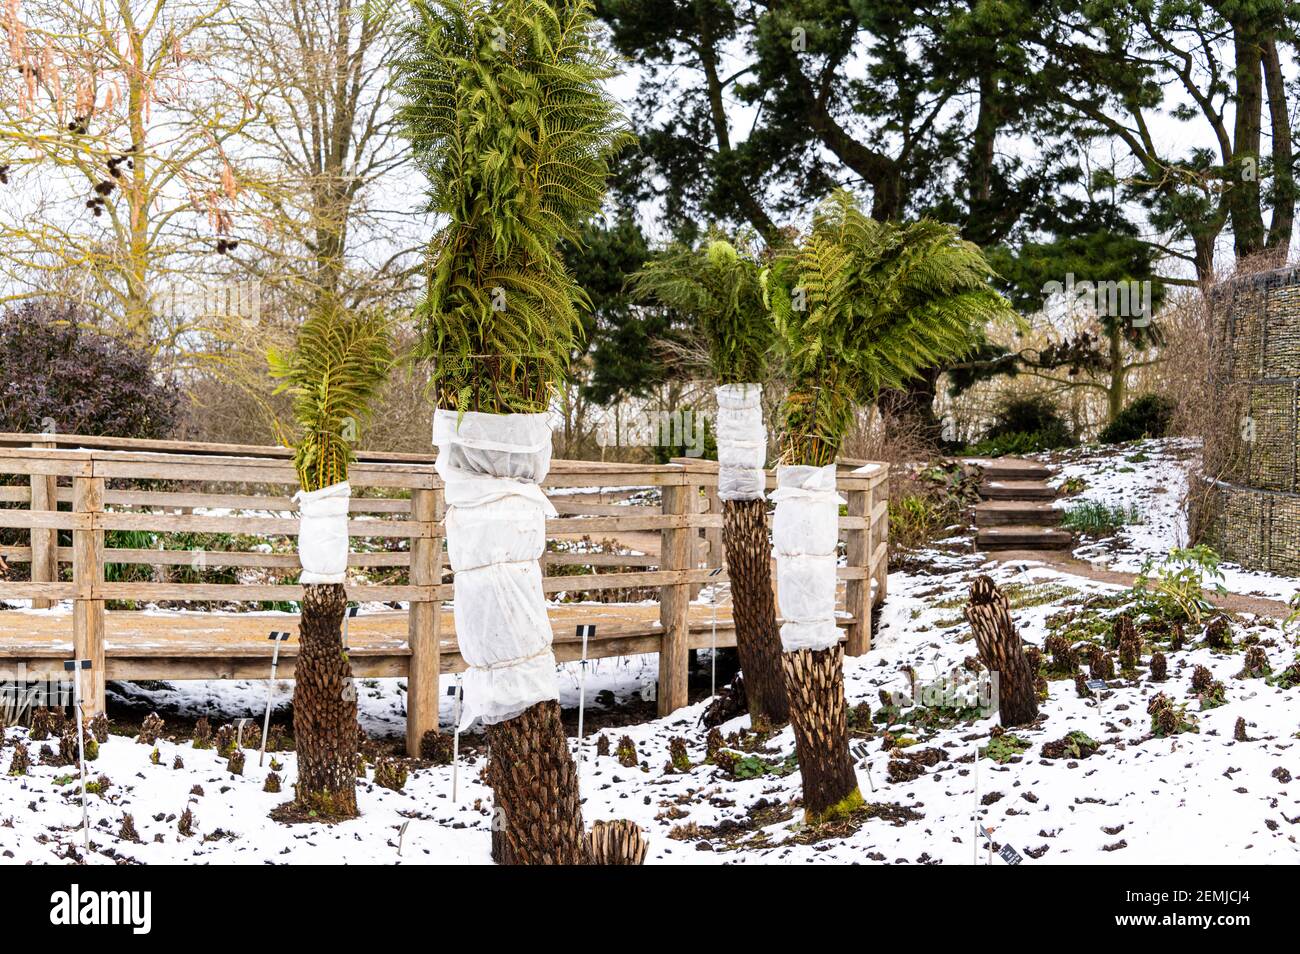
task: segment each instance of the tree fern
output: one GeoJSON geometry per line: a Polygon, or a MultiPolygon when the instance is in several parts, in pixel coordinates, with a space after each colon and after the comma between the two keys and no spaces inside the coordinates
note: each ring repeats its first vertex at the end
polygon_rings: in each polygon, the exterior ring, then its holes
{"type": "Polygon", "coordinates": [[[281,381],[275,393],[289,393],[293,399],[293,414],[300,433],[297,440],[285,442],[296,448],[294,462],[302,489],[309,492],[346,480],[359,427],[369,416],[373,399],[386,379],[394,359],[390,326],[381,312],[350,313],[338,308],[327,307],[309,318],[300,329],[295,347],[289,351],[272,350],[267,357],[272,376],[281,381]]]}
{"type": "Polygon", "coordinates": [[[753,235],[745,232],[730,241],[720,233],[713,233],[703,247],[697,249],[681,246],[670,247],[634,277],[636,293],[644,300],[655,301],[693,317],[706,343],[715,376],[721,385],[764,381],[768,353],[774,341],[774,327],[763,300],[760,265],[753,235]]]}
{"type": "Polygon", "coordinates": [[[839,190],[819,208],[804,242],[784,253],[764,279],[767,298],[785,354],[791,386],[785,409],[787,459],[791,462],[823,465],[832,462],[850,425],[855,404],[873,402],[883,388],[900,386],[929,366],[964,355],[979,342],[988,321],[1015,317],[1008,303],[988,285],[992,272],[979,248],[960,239],[953,227],[926,220],[905,226],[875,221],[862,212],[850,194],[839,190]]]}
{"type": "Polygon", "coordinates": [[[629,140],[620,111],[601,84],[616,74],[612,59],[593,42],[591,5],[573,0],[415,0],[395,74],[404,103],[398,116],[419,165],[429,181],[429,209],[448,220],[430,243],[427,291],[416,311],[424,331],[420,355],[433,360],[432,382],[440,407],[501,413],[544,411],[582,331],[577,309],[587,304],[559,256],[560,241],[578,241],[581,226],[601,209],[610,156],[629,140]]]}

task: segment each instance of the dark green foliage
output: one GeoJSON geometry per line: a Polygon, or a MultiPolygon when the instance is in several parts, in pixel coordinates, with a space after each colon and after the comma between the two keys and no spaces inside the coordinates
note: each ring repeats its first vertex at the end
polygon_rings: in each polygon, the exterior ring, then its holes
{"type": "Polygon", "coordinates": [[[562,242],[562,253],[577,285],[587,294],[591,311],[582,313],[585,343],[574,351],[574,361],[585,353],[590,361],[590,374],[582,384],[581,395],[605,406],[628,397],[645,395],[669,378],[672,368],[660,342],[676,339],[685,320],[670,309],[638,307],[629,286],[633,275],[645,266],[650,254],[645,236],[633,212],[624,209],[610,226],[599,217],[587,224],[576,242],[562,242]]]}
{"type": "Polygon", "coordinates": [[[432,384],[439,407],[500,413],[545,411],[584,330],[577,309],[585,300],[562,259],[561,242],[578,240],[582,225],[600,210],[611,156],[631,141],[618,107],[603,85],[616,74],[614,59],[596,44],[588,3],[534,0],[445,1],[415,0],[405,31],[405,48],[394,66],[401,96],[400,125],[429,184],[429,209],[447,220],[430,244],[428,285],[416,312],[425,332],[420,354],[433,360],[432,384]]]}
{"type": "Polygon", "coordinates": [[[1072,446],[1075,442],[1068,425],[1053,402],[1047,396],[1039,394],[1025,397],[1014,397],[1007,400],[998,408],[994,420],[985,433],[983,442],[971,450],[989,454],[991,447],[1003,453],[1026,453],[1072,446]]]}
{"type": "Polygon", "coordinates": [[[693,318],[709,352],[713,374],[719,384],[760,383],[766,380],[767,355],[774,342],[775,329],[764,303],[756,238],[750,233],[741,233],[732,238],[714,231],[700,248],[673,246],[657,256],[635,278],[638,295],[693,318]]]}
{"type": "Polygon", "coordinates": [[[1175,408],[1173,400],[1154,394],[1145,394],[1134,400],[1111,422],[1099,433],[1099,440],[1103,443],[1112,444],[1141,439],[1164,437],[1168,432],[1175,408]]]}
{"type": "Polygon", "coordinates": [[[130,342],[95,331],[86,313],[53,301],[41,300],[21,304],[0,315],[0,431],[37,432],[49,430],[65,434],[102,435],[135,438],[168,438],[180,423],[183,406],[178,385],[159,376],[149,352],[136,349],[130,342]]]}

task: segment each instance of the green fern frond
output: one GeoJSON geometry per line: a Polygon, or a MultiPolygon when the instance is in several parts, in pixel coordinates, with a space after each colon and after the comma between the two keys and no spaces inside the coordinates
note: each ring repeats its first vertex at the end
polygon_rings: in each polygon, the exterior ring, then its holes
{"type": "Polygon", "coordinates": [[[674,246],[659,254],[645,269],[633,276],[635,291],[642,300],[656,302],[695,318],[708,349],[712,368],[719,384],[762,382],[765,377],[768,356],[776,332],[764,300],[764,288],[755,235],[744,231],[732,238],[713,230],[701,248],[674,246]]]}
{"type": "Polygon", "coordinates": [[[302,490],[313,491],[346,480],[361,426],[370,416],[373,401],[394,363],[391,328],[387,317],[379,312],[350,313],[338,307],[327,307],[308,318],[299,331],[294,349],[287,351],[272,349],[267,356],[271,376],[281,381],[274,392],[291,394],[293,413],[300,434],[291,443],[282,433],[281,440],[296,449],[294,461],[302,490]]]}
{"type": "Polygon", "coordinates": [[[883,389],[903,386],[926,368],[965,355],[981,340],[982,330],[990,321],[1015,319],[1009,304],[988,285],[992,270],[977,246],[960,239],[954,227],[927,220],[904,226],[878,222],[863,213],[851,195],[841,189],[819,206],[808,234],[798,246],[783,253],[764,278],[766,296],[785,357],[791,389],[784,409],[787,462],[823,465],[832,462],[852,421],[854,405],[873,402],[883,389]]]}
{"type": "Polygon", "coordinates": [[[559,256],[560,242],[577,242],[583,225],[601,210],[610,157],[632,140],[620,111],[603,84],[617,73],[613,58],[595,43],[591,4],[572,0],[415,0],[395,72],[403,102],[398,117],[419,166],[429,180],[429,209],[448,220],[430,244],[426,294],[416,313],[424,332],[420,355],[433,362],[432,383],[439,406],[501,413],[545,411],[583,331],[578,310],[588,305],[559,256]]]}

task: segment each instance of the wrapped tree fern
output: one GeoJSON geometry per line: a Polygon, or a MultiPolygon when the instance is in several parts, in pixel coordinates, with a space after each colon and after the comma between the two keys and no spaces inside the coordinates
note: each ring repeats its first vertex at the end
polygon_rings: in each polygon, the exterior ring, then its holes
{"type": "Polygon", "coordinates": [[[661,254],[635,279],[638,294],[694,317],[707,347],[716,381],[719,496],[723,502],[723,536],[736,628],[737,644],[751,719],[755,727],[768,728],[788,722],[788,708],[771,580],[764,490],[767,436],[762,417],[762,382],[766,376],[768,355],[774,343],[774,326],[763,299],[759,256],[752,234],[742,234],[733,241],[715,233],[701,249],[674,247],[661,254]]]}
{"type": "Polygon", "coordinates": [[[285,443],[293,447],[301,491],[295,496],[300,512],[299,551],[304,589],[294,693],[294,725],[298,775],[291,811],[327,818],[356,816],[355,769],[357,710],[350,663],[342,645],[341,628],[346,605],[344,584],[348,555],[347,524],[350,490],[347,479],[358,431],[393,362],[390,328],[380,313],[350,313],[331,307],[309,317],[301,328],[294,349],[268,355],[272,375],[281,382],[276,393],[290,393],[298,435],[285,443]]]}
{"type": "Polygon", "coordinates": [[[853,810],[862,802],[848,745],[840,639],[835,614],[839,496],[836,492],[835,460],[858,405],[874,402],[883,387],[898,387],[929,365],[962,356],[977,343],[987,322],[1012,317],[1010,306],[988,284],[991,271],[978,247],[959,239],[954,228],[927,220],[906,226],[878,222],[865,215],[847,192],[836,192],[817,210],[810,231],[767,275],[767,292],[787,364],[790,389],[783,409],[784,435],[772,531],[778,566],[778,599],[784,620],[780,633],[808,821],[815,822],[853,810]]]}
{"type": "Polygon", "coordinates": [[[460,650],[467,663],[464,719],[485,722],[492,753],[488,776],[505,823],[494,846],[497,860],[521,863],[577,863],[586,859],[575,769],[561,721],[551,635],[538,561],[545,549],[545,518],[555,513],[540,488],[549,467],[551,435],[547,413],[581,332],[578,310],[585,301],[560,257],[560,242],[578,240],[581,226],[601,209],[609,157],[628,139],[619,110],[602,85],[616,73],[611,60],[595,43],[590,4],[560,0],[415,0],[403,55],[396,65],[404,131],[429,182],[429,207],[446,221],[428,246],[428,288],[418,312],[424,332],[421,352],[432,364],[438,470],[446,487],[448,555],[455,574],[455,616],[460,650]]]}

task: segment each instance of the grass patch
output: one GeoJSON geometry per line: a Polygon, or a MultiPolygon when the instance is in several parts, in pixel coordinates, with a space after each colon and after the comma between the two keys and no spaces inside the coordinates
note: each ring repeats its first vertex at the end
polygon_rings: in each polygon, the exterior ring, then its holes
{"type": "Polygon", "coordinates": [[[1124,526],[1142,523],[1142,517],[1136,506],[1131,504],[1128,508],[1118,505],[1113,506],[1097,501],[1084,501],[1075,504],[1063,511],[1060,524],[1062,528],[1099,536],[1113,533],[1124,526]]]}

